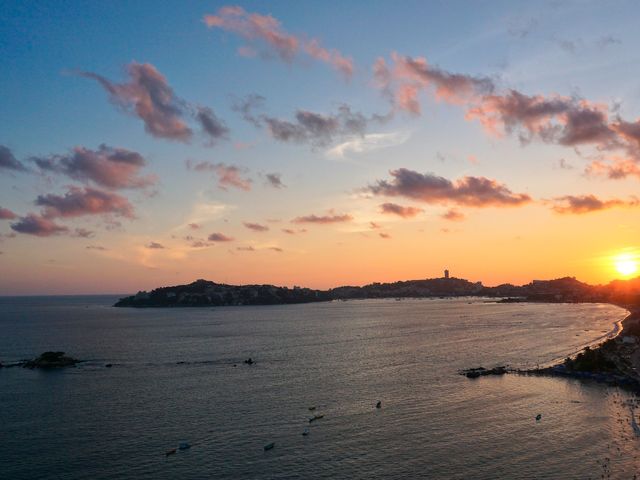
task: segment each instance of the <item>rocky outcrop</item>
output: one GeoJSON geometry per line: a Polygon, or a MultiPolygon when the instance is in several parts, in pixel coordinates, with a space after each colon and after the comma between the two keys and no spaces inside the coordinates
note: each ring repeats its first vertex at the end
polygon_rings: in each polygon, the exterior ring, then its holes
{"type": "Polygon", "coordinates": [[[25,368],[54,369],[74,366],[81,361],[66,355],[65,352],[56,352],[48,351],[43,353],[35,359],[24,362],[22,366],[25,368]]]}

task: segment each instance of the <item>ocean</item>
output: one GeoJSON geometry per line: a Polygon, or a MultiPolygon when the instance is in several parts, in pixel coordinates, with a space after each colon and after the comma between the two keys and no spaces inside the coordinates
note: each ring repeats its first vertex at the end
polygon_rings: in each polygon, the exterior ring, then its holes
{"type": "Polygon", "coordinates": [[[180,309],[112,309],[116,297],[0,297],[0,361],[6,363],[36,356],[47,350],[61,350],[86,361],[78,367],[55,371],[0,368],[0,479],[10,479],[384,479],[544,479],[631,478],[640,468],[637,452],[640,440],[635,439],[625,401],[630,395],[615,388],[579,380],[508,375],[470,380],[456,373],[461,368],[499,365],[532,366],[558,360],[611,331],[627,312],[609,304],[500,304],[479,298],[419,300],[366,300],[281,306],[180,309]],[[189,442],[191,448],[166,456],[181,441],[189,442]],[[317,414],[325,416],[309,424],[309,418],[317,414]],[[273,441],[273,450],[262,448],[273,441]],[[242,363],[252,357],[254,365],[242,363]]]}

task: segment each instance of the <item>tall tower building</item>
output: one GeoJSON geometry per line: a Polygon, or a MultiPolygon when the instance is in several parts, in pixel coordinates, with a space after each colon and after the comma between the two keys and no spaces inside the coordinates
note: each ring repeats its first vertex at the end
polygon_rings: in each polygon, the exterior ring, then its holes
{"type": "Polygon", "coordinates": [[[450,278],[449,271],[450,270],[446,269],[444,271],[444,278],[446,279],[450,278]]]}

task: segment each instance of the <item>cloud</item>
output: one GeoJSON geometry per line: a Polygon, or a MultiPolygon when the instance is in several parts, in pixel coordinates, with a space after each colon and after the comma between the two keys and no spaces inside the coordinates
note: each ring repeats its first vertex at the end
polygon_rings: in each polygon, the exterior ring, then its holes
{"type": "Polygon", "coordinates": [[[246,191],[251,190],[252,179],[242,176],[247,173],[248,169],[232,165],[227,165],[223,163],[219,163],[215,164],[211,162],[205,161],[194,163],[189,160],[188,159],[186,164],[188,169],[198,172],[212,172],[218,177],[218,187],[226,191],[228,187],[232,187],[246,191]]]}
{"type": "Polygon", "coordinates": [[[33,157],[29,160],[34,162],[41,171],[63,174],[75,180],[86,182],[91,181],[101,186],[112,189],[131,188],[144,188],[156,183],[157,177],[153,175],[139,176],[140,169],[146,165],[146,160],[139,153],[121,148],[116,148],[101,144],[96,151],[83,147],[76,147],[67,155],[52,155],[45,157],[33,157]]]}
{"type": "Polygon", "coordinates": [[[377,195],[394,197],[398,196],[421,201],[429,204],[440,203],[451,203],[459,205],[478,207],[486,207],[493,206],[500,207],[519,206],[530,202],[532,197],[523,193],[514,193],[505,185],[484,177],[465,176],[453,182],[445,178],[430,173],[424,174],[404,168],[400,168],[389,172],[392,177],[391,181],[385,180],[378,180],[376,184],[367,187],[365,191],[377,195]]]}
{"type": "Polygon", "coordinates": [[[201,228],[201,227],[202,226],[197,223],[189,223],[188,225],[190,229],[195,230],[197,230],[201,228]]]}
{"type": "Polygon", "coordinates": [[[421,114],[421,109],[419,101],[419,93],[423,91],[432,92],[436,99],[455,104],[464,104],[493,91],[495,87],[493,81],[486,77],[479,77],[463,74],[451,73],[429,64],[425,58],[421,57],[414,58],[392,53],[392,65],[388,66],[384,58],[379,57],[374,64],[374,76],[377,85],[396,108],[417,115],[421,114]]]}
{"type": "Polygon", "coordinates": [[[632,176],[640,177],[640,163],[634,160],[629,158],[614,157],[608,161],[597,160],[593,162],[586,167],[585,172],[588,175],[604,175],[611,179],[622,179],[632,176]]]}
{"type": "Polygon", "coordinates": [[[128,218],[134,218],[134,210],[128,199],[115,193],[96,189],[91,187],[81,188],[70,186],[64,196],[52,194],[41,195],[36,198],[35,204],[43,207],[43,216],[47,218],[66,217],[75,217],[87,215],[92,215],[111,214],[128,218]]]}
{"type": "Polygon", "coordinates": [[[369,227],[372,229],[378,229],[382,228],[382,226],[376,222],[370,221],[369,223],[369,227]]]}
{"type": "Polygon", "coordinates": [[[159,243],[153,241],[145,245],[145,248],[150,249],[163,249],[167,248],[163,245],[159,243]]]}
{"type": "Polygon", "coordinates": [[[448,211],[441,215],[441,218],[451,221],[460,221],[464,220],[465,216],[463,213],[455,209],[449,209],[448,211]]]}
{"type": "Polygon", "coordinates": [[[573,170],[574,166],[572,165],[563,158],[561,158],[556,162],[557,168],[559,168],[565,170],[573,170]]]}
{"type": "Polygon", "coordinates": [[[96,80],[109,94],[112,102],[126,111],[138,117],[144,122],[146,131],[155,137],[181,141],[188,141],[192,135],[192,131],[183,119],[183,107],[163,75],[151,63],[140,64],[132,61],[126,68],[129,78],[129,83],[116,84],[102,76],[91,72],[78,72],[80,76],[96,80]]]}
{"type": "Polygon", "coordinates": [[[85,249],[90,250],[104,251],[108,250],[108,249],[102,246],[98,245],[89,245],[85,247],[85,249]]]}
{"type": "Polygon", "coordinates": [[[410,133],[406,132],[392,132],[388,133],[372,133],[350,138],[341,143],[334,146],[327,151],[328,156],[336,158],[342,158],[346,157],[351,153],[362,154],[386,148],[400,145],[406,142],[410,137],[410,133]]]}
{"type": "Polygon", "coordinates": [[[1,207],[0,208],[0,220],[12,220],[17,218],[18,217],[15,213],[8,209],[1,207]]]}
{"type": "Polygon", "coordinates": [[[228,137],[229,130],[224,122],[216,116],[212,109],[207,107],[201,107],[197,109],[196,118],[201,125],[202,129],[209,139],[214,144],[221,139],[227,139],[228,137]]]}
{"type": "Polygon", "coordinates": [[[252,124],[257,128],[262,127],[261,120],[254,112],[256,110],[262,109],[266,98],[257,94],[249,94],[243,98],[237,99],[233,102],[232,109],[233,110],[241,114],[244,120],[252,124]]]}
{"type": "Polygon", "coordinates": [[[75,228],[72,234],[73,237],[84,238],[90,238],[94,236],[95,232],[92,231],[84,228],[75,228]]]}
{"type": "Polygon", "coordinates": [[[556,95],[548,97],[540,95],[529,96],[511,89],[506,95],[489,95],[467,110],[466,118],[470,120],[478,119],[487,131],[496,135],[517,132],[524,143],[536,137],[544,142],[568,146],[574,146],[583,144],[610,145],[615,139],[614,131],[609,127],[606,107],[583,100],[556,95]]]}
{"type": "Polygon", "coordinates": [[[253,44],[252,47],[241,47],[240,53],[244,56],[255,56],[255,47],[262,48],[265,56],[275,56],[285,62],[292,63],[301,53],[329,65],[339,72],[346,78],[350,78],[354,70],[353,61],[337,50],[324,48],[318,39],[298,37],[285,31],[278,20],[270,15],[264,15],[246,12],[242,7],[234,6],[226,6],[219,9],[216,15],[209,14],[204,16],[204,22],[210,28],[216,28],[235,33],[253,44]]]}
{"type": "Polygon", "coordinates": [[[11,227],[15,232],[43,237],[47,237],[60,234],[67,233],[69,229],[67,227],[57,224],[52,220],[36,214],[29,214],[24,217],[22,217],[16,222],[11,224],[11,227]]]}
{"type": "Polygon", "coordinates": [[[407,207],[392,203],[385,203],[380,205],[380,209],[381,213],[387,214],[391,214],[399,216],[403,218],[409,218],[414,217],[423,212],[423,210],[419,208],[413,207],[407,207]]]}
{"type": "Polygon", "coordinates": [[[267,173],[266,175],[265,173],[266,184],[274,188],[275,188],[279,189],[287,187],[283,183],[281,179],[281,174],[277,173],[267,173]]]}
{"type": "Polygon", "coordinates": [[[282,248],[274,246],[270,247],[268,247],[268,249],[276,252],[281,253],[284,251],[282,248]]]}
{"type": "Polygon", "coordinates": [[[383,232],[379,232],[379,236],[384,239],[390,239],[392,238],[390,234],[383,232]]]}
{"type": "Polygon", "coordinates": [[[252,246],[240,246],[236,248],[236,250],[241,251],[251,251],[251,252],[255,251],[255,248],[252,246]]]}
{"type": "MultiPolygon", "coordinates": [[[[287,143],[309,144],[315,147],[323,147],[345,138],[353,142],[356,137],[363,137],[371,124],[382,124],[389,120],[390,116],[375,114],[369,117],[359,112],[353,111],[350,106],[344,104],[340,105],[335,113],[324,114],[300,109],[296,111],[293,120],[282,119],[253,111],[262,107],[265,98],[257,95],[250,95],[234,103],[234,109],[242,114],[243,118],[259,128],[265,128],[274,140],[287,143]]],[[[382,140],[381,139],[369,139],[369,143],[382,140]]]]}
{"type": "Polygon", "coordinates": [[[304,228],[296,230],[285,228],[281,230],[283,232],[290,235],[295,235],[299,233],[305,233],[308,231],[304,228]]]}
{"type": "Polygon", "coordinates": [[[341,105],[336,114],[326,115],[305,110],[298,110],[293,121],[281,120],[273,117],[263,116],[262,119],[272,137],[280,142],[309,143],[314,146],[324,146],[330,144],[337,138],[353,135],[364,135],[369,120],[362,114],[358,112],[353,112],[349,106],[341,105]]]}
{"type": "Polygon", "coordinates": [[[229,242],[234,240],[233,238],[225,235],[221,233],[213,233],[208,236],[208,240],[212,242],[229,242]]]}
{"type": "Polygon", "coordinates": [[[592,194],[579,196],[570,195],[554,198],[555,203],[551,208],[556,212],[562,214],[582,214],[609,209],[617,207],[636,207],[640,206],[640,201],[635,197],[627,201],[619,199],[601,200],[592,194]]]}
{"type": "MultiPolygon", "coordinates": [[[[528,95],[517,90],[500,88],[494,79],[450,72],[428,64],[426,59],[407,57],[393,52],[390,65],[382,57],[376,60],[373,67],[374,84],[391,103],[395,110],[404,110],[416,115],[421,114],[420,94],[424,93],[439,101],[459,106],[464,110],[466,120],[479,121],[486,131],[493,136],[516,135],[524,145],[534,140],[568,147],[589,146],[600,152],[623,151],[630,161],[640,165],[640,121],[630,122],[619,117],[619,106],[612,107],[575,96],[549,95],[536,94],[528,95]]],[[[623,178],[624,172],[618,177],[613,176],[609,178],[623,178]]]]}
{"type": "Polygon", "coordinates": [[[259,224],[258,223],[244,222],[243,225],[248,229],[252,230],[256,232],[264,232],[269,231],[269,227],[265,225],[259,224]]]}
{"type": "Polygon", "coordinates": [[[292,223],[302,224],[300,223],[325,224],[342,223],[351,221],[353,218],[350,214],[335,214],[331,212],[327,215],[320,215],[320,216],[313,214],[304,216],[300,216],[293,219],[292,223]]]}
{"type": "Polygon", "coordinates": [[[0,170],[4,169],[8,170],[19,171],[27,171],[26,167],[19,161],[15,157],[9,148],[3,145],[0,145],[0,170]]]}

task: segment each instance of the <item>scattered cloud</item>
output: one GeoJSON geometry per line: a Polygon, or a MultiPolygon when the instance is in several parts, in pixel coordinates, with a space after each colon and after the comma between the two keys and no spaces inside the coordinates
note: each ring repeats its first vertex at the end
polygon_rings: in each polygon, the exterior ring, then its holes
{"type": "Polygon", "coordinates": [[[98,245],[89,245],[85,247],[85,249],[90,250],[103,251],[107,251],[108,249],[102,246],[98,245]]]}
{"type": "Polygon", "coordinates": [[[269,227],[265,225],[259,224],[258,223],[244,222],[243,225],[248,229],[252,230],[256,232],[264,232],[269,231],[269,227]]]}
{"type": "Polygon", "coordinates": [[[455,209],[450,209],[445,212],[445,213],[441,215],[442,218],[449,221],[461,221],[465,219],[465,215],[461,212],[455,209]]]}
{"type": "MultiPolygon", "coordinates": [[[[403,110],[416,115],[421,113],[420,95],[424,93],[436,100],[459,106],[463,109],[467,120],[480,122],[488,134],[495,136],[516,135],[523,145],[535,140],[550,144],[574,148],[582,146],[592,147],[600,154],[611,152],[622,152],[630,162],[640,166],[640,120],[630,122],[619,117],[620,106],[616,104],[611,107],[576,96],[526,94],[514,89],[500,88],[494,79],[450,72],[431,65],[422,57],[413,58],[393,53],[389,65],[384,58],[378,58],[373,65],[374,84],[391,103],[395,110],[403,110]]],[[[600,160],[601,166],[611,164],[609,169],[599,168],[602,173],[610,172],[609,178],[623,178],[629,169],[634,175],[636,168],[629,168],[630,164],[625,162],[623,169],[618,168],[621,162],[614,159],[600,160]]],[[[606,39],[603,43],[615,43],[614,37],[606,39]]]]}
{"type": "Polygon", "coordinates": [[[217,117],[211,108],[205,107],[194,107],[176,95],[164,76],[157,69],[154,65],[147,63],[141,64],[134,61],[126,66],[126,71],[129,78],[127,83],[115,83],[100,75],[92,72],[83,71],[75,72],[80,76],[97,81],[109,95],[111,102],[124,111],[141,119],[145,126],[145,130],[154,137],[184,142],[188,142],[193,136],[192,128],[188,124],[186,118],[192,118],[200,127],[211,144],[227,137],[229,131],[224,122],[217,117]]]}
{"type": "Polygon", "coordinates": [[[573,170],[574,166],[568,162],[563,158],[561,158],[557,160],[556,164],[557,168],[565,170],[573,170]]]}
{"type": "Polygon", "coordinates": [[[327,156],[335,158],[344,158],[349,156],[349,154],[361,154],[400,145],[406,142],[410,137],[410,132],[391,132],[389,133],[373,133],[354,136],[334,146],[327,150],[327,156]]]}
{"type": "Polygon", "coordinates": [[[30,158],[42,172],[51,172],[65,175],[72,179],[85,182],[91,181],[100,186],[112,189],[133,188],[145,188],[157,182],[156,175],[139,176],[139,170],[146,165],[146,160],[139,153],[125,149],[111,147],[101,144],[96,151],[82,147],[75,147],[69,154],[61,155],[52,155],[45,157],[34,157],[30,158]]]}
{"type": "Polygon", "coordinates": [[[619,207],[636,207],[640,206],[640,200],[635,197],[629,200],[614,199],[608,200],[602,200],[592,194],[579,196],[569,195],[555,198],[552,208],[555,212],[562,214],[582,214],[604,210],[619,207]]]}
{"type": "Polygon", "coordinates": [[[389,171],[392,180],[379,180],[373,185],[368,187],[364,190],[374,195],[394,197],[398,196],[417,200],[431,204],[443,204],[449,203],[466,206],[479,207],[499,207],[520,206],[532,201],[531,197],[523,193],[514,193],[505,185],[494,180],[482,177],[465,176],[453,182],[445,178],[429,173],[424,174],[404,168],[389,171]]]}
{"type": "Polygon", "coordinates": [[[279,189],[287,187],[284,184],[281,179],[281,174],[277,173],[266,173],[265,176],[266,184],[274,188],[279,189]]]}
{"type": "MultiPolygon", "coordinates": [[[[286,143],[309,144],[315,148],[326,147],[337,141],[350,141],[352,147],[356,146],[355,139],[365,136],[367,128],[372,124],[382,124],[389,120],[390,116],[375,114],[369,117],[359,112],[353,111],[349,105],[344,104],[340,105],[335,113],[324,114],[300,109],[296,111],[293,120],[281,119],[264,114],[257,113],[255,110],[263,108],[264,97],[253,94],[241,100],[236,101],[233,108],[241,114],[243,118],[258,128],[265,128],[274,140],[286,143]]],[[[393,137],[369,138],[369,144],[390,142],[393,137]]],[[[399,142],[399,137],[394,139],[399,142]]],[[[346,145],[343,150],[347,149],[346,145]]]]}
{"type": "Polygon", "coordinates": [[[276,252],[281,253],[284,251],[282,248],[275,246],[271,246],[273,247],[268,247],[268,249],[276,252]]]}
{"type": "Polygon", "coordinates": [[[213,144],[217,143],[220,139],[228,139],[229,130],[226,125],[225,122],[218,118],[211,108],[205,107],[197,108],[196,119],[200,124],[203,131],[207,136],[210,142],[213,144]]]}
{"type": "Polygon", "coordinates": [[[43,207],[43,216],[47,218],[66,217],[75,217],[87,215],[92,215],[111,214],[128,218],[134,218],[134,210],[128,199],[118,194],[97,189],[90,187],[81,188],[70,186],[64,196],[52,194],[42,195],[38,196],[35,202],[36,205],[43,207]]]}
{"type": "Polygon", "coordinates": [[[90,238],[94,236],[96,232],[83,228],[75,228],[73,231],[72,235],[73,237],[84,238],[90,238]]]}
{"type": "Polygon", "coordinates": [[[597,160],[592,162],[586,167],[585,172],[588,175],[601,176],[605,176],[611,179],[623,179],[632,176],[640,178],[640,162],[630,158],[613,157],[609,161],[597,160]]]}
{"type": "Polygon", "coordinates": [[[221,233],[212,233],[208,236],[208,240],[211,242],[229,242],[234,240],[233,238],[225,235],[221,233]]]}
{"type": "Polygon", "coordinates": [[[318,39],[296,36],[285,31],[279,21],[270,15],[264,15],[257,13],[250,13],[238,6],[226,6],[219,9],[215,15],[210,14],[204,15],[204,21],[208,28],[217,28],[234,33],[251,43],[250,47],[244,46],[240,48],[239,53],[247,57],[257,56],[257,49],[261,50],[262,55],[266,57],[275,57],[287,63],[292,63],[298,56],[303,55],[327,64],[339,72],[347,79],[353,75],[354,68],[352,59],[345,56],[337,50],[324,48],[318,39]]]}
{"type": "Polygon", "coordinates": [[[36,214],[29,214],[20,218],[19,218],[17,222],[11,224],[11,228],[16,232],[25,234],[34,235],[40,237],[47,237],[66,233],[70,230],[67,227],[57,224],[52,220],[36,214]]]}
{"type": "Polygon", "coordinates": [[[188,225],[190,229],[195,230],[197,230],[201,228],[201,227],[202,226],[197,223],[189,223],[188,225]]]}
{"type": "Polygon", "coordinates": [[[153,241],[145,245],[145,248],[150,249],[163,249],[167,248],[163,245],[159,243],[153,241]]]}
{"type": "Polygon", "coordinates": [[[418,208],[414,207],[408,206],[407,207],[392,203],[385,203],[380,205],[380,212],[386,214],[391,214],[399,216],[403,218],[410,218],[414,217],[423,212],[423,209],[418,208]]]}
{"type": "Polygon", "coordinates": [[[255,249],[253,246],[240,246],[236,248],[236,250],[241,251],[248,251],[252,252],[256,250],[255,249]]]}
{"type": "Polygon", "coordinates": [[[12,220],[17,218],[19,216],[10,210],[2,207],[0,207],[0,220],[12,220]]]}
{"type": "Polygon", "coordinates": [[[335,214],[331,212],[327,215],[317,215],[313,214],[304,216],[300,216],[293,219],[291,223],[303,224],[301,223],[322,224],[328,224],[349,222],[354,218],[348,214],[335,214]]]}
{"type": "Polygon", "coordinates": [[[232,165],[227,165],[223,163],[215,163],[204,161],[198,163],[194,163],[188,159],[186,163],[188,169],[198,172],[211,172],[217,175],[218,185],[222,190],[226,190],[231,187],[246,191],[251,190],[252,180],[246,176],[248,169],[232,165]]]}
{"type": "Polygon", "coordinates": [[[23,171],[21,172],[27,171],[26,167],[19,161],[15,157],[10,149],[4,145],[0,145],[0,171],[2,170],[23,171]]]}
{"type": "Polygon", "coordinates": [[[390,239],[392,238],[390,234],[383,232],[379,232],[379,236],[384,239],[390,239]]]}

